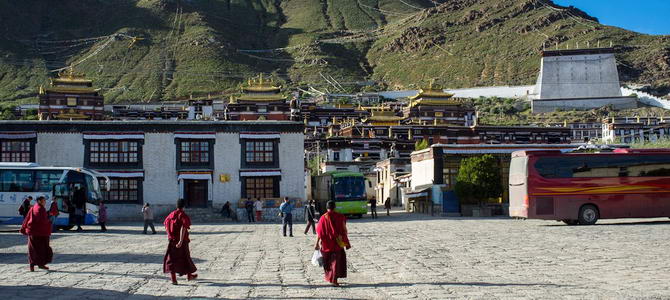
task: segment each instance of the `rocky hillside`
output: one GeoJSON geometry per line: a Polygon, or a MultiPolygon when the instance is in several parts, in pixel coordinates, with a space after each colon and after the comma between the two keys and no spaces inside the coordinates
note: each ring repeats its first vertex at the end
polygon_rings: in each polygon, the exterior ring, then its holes
{"type": "Polygon", "coordinates": [[[533,83],[539,68],[539,51],[544,47],[580,47],[612,44],[617,48],[621,78],[627,82],[649,84],[662,88],[670,85],[670,36],[650,36],[599,24],[596,19],[576,9],[557,6],[548,0],[177,0],[28,0],[0,2],[0,102],[34,102],[38,85],[47,83],[56,70],[71,65],[92,78],[110,102],[164,101],[194,96],[234,92],[241,81],[258,72],[271,73],[291,86],[308,85],[333,92],[367,89],[413,88],[432,79],[448,87],[533,83]],[[362,84],[373,80],[375,85],[362,84]]]}

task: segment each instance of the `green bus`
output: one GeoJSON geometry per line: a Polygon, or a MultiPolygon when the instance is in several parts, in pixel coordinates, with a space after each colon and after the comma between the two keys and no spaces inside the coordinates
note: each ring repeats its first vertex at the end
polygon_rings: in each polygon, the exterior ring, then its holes
{"type": "Polygon", "coordinates": [[[366,179],[364,175],[360,173],[345,171],[331,171],[314,177],[313,188],[313,197],[317,204],[318,209],[321,213],[325,213],[326,207],[326,202],[332,200],[336,202],[336,211],[346,215],[354,215],[360,217],[368,212],[367,204],[365,183],[366,185],[366,179]]]}

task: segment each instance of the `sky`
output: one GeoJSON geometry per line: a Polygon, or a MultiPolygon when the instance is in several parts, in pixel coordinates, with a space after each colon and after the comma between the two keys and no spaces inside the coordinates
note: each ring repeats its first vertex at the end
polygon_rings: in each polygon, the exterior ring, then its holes
{"type": "Polygon", "coordinates": [[[557,4],[564,6],[574,6],[599,19],[600,23],[619,27],[637,32],[658,35],[670,35],[670,0],[552,0],[557,4]]]}

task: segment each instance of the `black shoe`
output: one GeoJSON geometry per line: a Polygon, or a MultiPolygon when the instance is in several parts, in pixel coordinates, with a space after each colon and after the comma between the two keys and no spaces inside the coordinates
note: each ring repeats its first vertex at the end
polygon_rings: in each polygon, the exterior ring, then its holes
{"type": "Polygon", "coordinates": [[[288,236],[293,237],[292,233],[291,235],[288,236]]]}
{"type": "Polygon", "coordinates": [[[152,234],[156,234],[155,230],[152,234]]]}

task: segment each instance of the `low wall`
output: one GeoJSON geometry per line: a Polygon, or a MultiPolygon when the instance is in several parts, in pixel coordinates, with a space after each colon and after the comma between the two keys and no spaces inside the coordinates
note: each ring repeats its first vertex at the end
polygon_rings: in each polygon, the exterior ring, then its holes
{"type": "Polygon", "coordinates": [[[564,110],[586,110],[599,108],[604,106],[611,105],[617,110],[637,108],[638,106],[638,102],[636,97],[626,96],[628,97],[615,97],[593,98],[581,98],[559,99],[535,99],[531,101],[532,113],[543,113],[555,111],[559,109],[564,110]]]}

